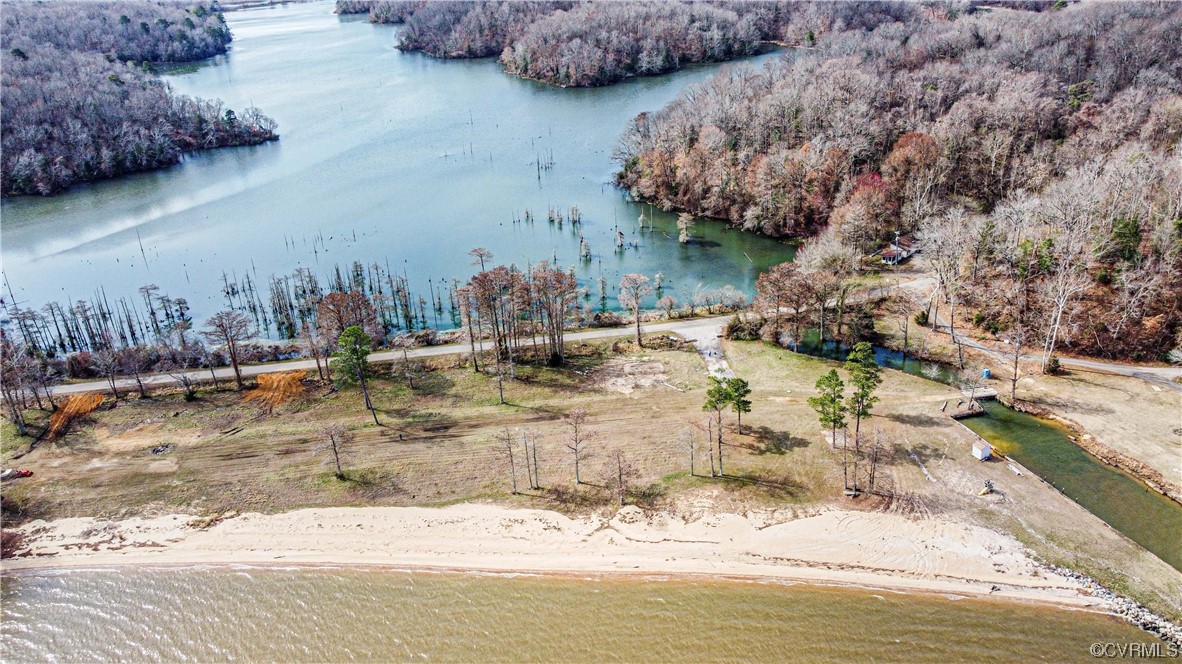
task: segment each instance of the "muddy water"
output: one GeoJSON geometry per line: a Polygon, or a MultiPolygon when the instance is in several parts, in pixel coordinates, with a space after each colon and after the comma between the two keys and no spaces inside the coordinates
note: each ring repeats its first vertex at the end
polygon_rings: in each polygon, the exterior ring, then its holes
{"type": "Polygon", "coordinates": [[[1085,661],[1093,641],[1152,642],[1149,636],[1109,616],[1013,603],[761,583],[552,578],[330,570],[269,570],[253,569],[101,571],[24,575],[4,578],[0,656],[5,661],[383,661],[625,661],[974,662],[1085,661]]]}

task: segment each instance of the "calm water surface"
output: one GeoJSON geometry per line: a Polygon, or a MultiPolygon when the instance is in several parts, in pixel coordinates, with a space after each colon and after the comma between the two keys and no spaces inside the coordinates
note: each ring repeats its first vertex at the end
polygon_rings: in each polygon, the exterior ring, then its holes
{"type": "Polygon", "coordinates": [[[359,571],[202,570],[92,571],[5,577],[0,657],[4,660],[245,661],[644,661],[910,662],[1086,661],[1091,642],[1152,642],[1152,637],[1113,617],[1012,603],[756,583],[573,579],[359,571]]]}
{"type": "MultiPolygon", "coordinates": [[[[1182,570],[1182,507],[1168,498],[1151,490],[1141,481],[1093,456],[1071,440],[1067,430],[1053,422],[1013,410],[997,401],[981,401],[986,416],[967,418],[960,421],[1004,454],[1011,457],[1112,527],[1148,550],[1176,569],[1182,570]]],[[[876,361],[882,366],[954,386],[958,381],[958,373],[953,366],[905,357],[898,351],[874,345],[876,361]]],[[[799,346],[799,352],[844,362],[851,348],[831,341],[820,344],[816,332],[809,332],[799,346]]]]}
{"type": "Polygon", "coordinates": [[[1153,491],[1131,476],[1102,462],[1071,441],[1066,430],[1052,422],[1014,411],[997,402],[983,402],[987,416],[961,420],[965,425],[1087,509],[1176,569],[1182,570],[1182,508],[1168,498],[1153,491]]]}
{"type": "Polygon", "coordinates": [[[189,157],[178,167],[84,186],[54,198],[19,198],[3,202],[3,268],[19,299],[30,305],[90,297],[101,284],[110,298],[135,295],[138,287],[153,282],[172,296],[188,297],[198,319],[223,307],[222,274],[251,276],[259,285],[301,266],[313,268],[322,280],[334,264],[386,262],[409,275],[412,289],[425,293],[428,280],[465,278],[473,272],[467,251],[479,245],[492,250],[496,262],[525,264],[555,258],[565,266],[575,264],[581,281],[592,284],[601,273],[613,287],[625,272],[664,273],[667,293],[683,299],[699,284],[709,287],[728,285],[750,292],[760,269],[790,258],[792,247],[709,223],[698,224],[694,245],[678,245],[673,215],[655,211],[655,233],[638,232],[637,216],[651,212],[611,185],[613,147],[632,116],[661,108],[687,85],[713,75],[718,66],[699,67],[664,77],[637,79],[601,89],[563,90],[507,76],[494,60],[444,61],[393,49],[398,27],[370,25],[363,17],[335,17],[332,3],[319,2],[228,13],[235,39],[230,54],[174,70],[165,77],[181,93],[223,100],[235,110],[255,104],[278,121],[282,140],[262,146],[211,151],[189,157]],[[549,207],[580,207],[593,260],[579,261],[579,230],[568,223],[560,230],[544,220],[549,207]],[[613,227],[619,224],[632,248],[616,253],[613,227]],[[527,208],[542,218],[532,225],[511,222],[527,208]],[[554,166],[539,171],[539,159],[554,166]]]}

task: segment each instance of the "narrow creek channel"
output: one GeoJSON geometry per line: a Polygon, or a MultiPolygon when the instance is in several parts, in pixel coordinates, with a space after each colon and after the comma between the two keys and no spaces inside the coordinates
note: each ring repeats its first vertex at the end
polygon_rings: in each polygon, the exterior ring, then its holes
{"type": "MultiPolygon", "coordinates": [[[[983,401],[985,416],[962,419],[964,425],[992,444],[997,450],[1021,464],[1096,516],[1176,569],[1182,570],[1182,507],[1151,489],[1134,477],[1105,463],[1073,442],[1066,428],[1052,421],[1016,411],[996,401],[983,401]]],[[[955,368],[941,363],[904,357],[900,351],[874,345],[877,362],[882,366],[946,384],[952,384],[957,373],[955,368]]],[[[844,360],[850,349],[830,340],[820,344],[815,336],[806,338],[797,350],[802,353],[834,360],[844,360]]]]}

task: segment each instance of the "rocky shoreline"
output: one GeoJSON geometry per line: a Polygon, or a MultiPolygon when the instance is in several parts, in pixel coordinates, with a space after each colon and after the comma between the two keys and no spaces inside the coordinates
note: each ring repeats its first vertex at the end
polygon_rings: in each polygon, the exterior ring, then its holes
{"type": "Polygon", "coordinates": [[[1084,592],[1097,599],[1108,611],[1147,632],[1169,643],[1182,648],[1182,627],[1166,618],[1155,613],[1140,603],[1111,591],[1094,579],[1084,574],[1066,568],[1050,565],[1046,568],[1053,573],[1079,582],[1083,587],[1084,592]]]}

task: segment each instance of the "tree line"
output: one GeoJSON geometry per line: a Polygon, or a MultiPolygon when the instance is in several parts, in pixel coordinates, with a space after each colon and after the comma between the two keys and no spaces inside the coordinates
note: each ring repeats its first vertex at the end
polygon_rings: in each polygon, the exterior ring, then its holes
{"type": "Polygon", "coordinates": [[[763,41],[813,45],[816,34],[837,26],[841,29],[868,29],[899,15],[910,16],[917,12],[903,3],[689,2],[628,1],[624,2],[558,1],[485,2],[400,0],[337,0],[336,11],[342,14],[368,13],[372,22],[405,24],[398,47],[444,58],[498,57],[508,73],[561,86],[585,87],[607,85],[629,77],[663,74],[691,63],[724,61],[755,54],[763,41]]]}
{"type": "MultiPolygon", "coordinates": [[[[973,6],[937,5],[898,14],[870,29],[835,27],[813,32],[813,48],[794,50],[779,63],[760,69],[739,67],[688,89],[662,110],[638,115],[618,144],[619,182],[640,199],[671,209],[722,219],[746,230],[774,236],[818,236],[818,242],[847,247],[855,260],[883,248],[897,235],[914,234],[937,269],[937,295],[953,329],[965,320],[996,334],[1027,328],[1048,359],[1063,343],[1082,353],[1155,360],[1182,341],[1182,227],[1178,225],[1182,175],[1177,166],[1182,124],[1182,47],[1174,36],[1182,27],[1182,7],[1171,3],[1075,4],[1046,11],[985,11],[973,6]]],[[[938,320],[935,301],[925,307],[938,320]]]]}
{"type": "Polygon", "coordinates": [[[275,122],[253,106],[238,114],[221,103],[179,95],[152,73],[152,64],[198,60],[224,52],[232,37],[222,15],[203,5],[123,2],[63,2],[59,3],[11,3],[5,6],[0,57],[4,103],[0,193],[52,195],[73,184],[177,164],[185,152],[207,148],[256,144],[277,138],[275,122]]]}
{"type": "MultiPolygon", "coordinates": [[[[323,281],[305,267],[286,277],[272,277],[267,301],[251,279],[223,275],[224,308],[197,325],[186,298],[171,296],[152,283],[139,289],[139,298],[110,298],[100,286],[91,299],[64,304],[53,302],[39,309],[18,306],[12,293],[0,300],[6,315],[0,326],[0,372],[3,378],[3,397],[13,421],[24,422],[20,414],[32,402],[53,409],[52,386],[66,379],[105,379],[117,398],[119,378],[133,378],[141,397],[146,395],[146,375],[165,372],[183,387],[188,397],[195,396],[195,371],[208,369],[215,385],[217,367],[231,366],[238,389],[243,387],[240,364],[307,357],[315,361],[318,379],[348,384],[353,368],[334,376],[329,359],[346,348],[354,358],[361,349],[398,348],[451,341],[469,344],[473,371],[494,374],[502,403],[505,382],[516,378],[516,367],[523,362],[562,366],[565,362],[565,332],[572,328],[624,325],[624,319],[608,309],[608,294],[614,292],[621,307],[631,311],[636,327],[636,344],[641,346],[640,323],[646,316],[647,297],[652,293],[665,316],[737,310],[746,306],[746,298],[733,289],[696,289],[681,308],[674,297],[664,294],[661,275],[626,274],[614,290],[600,277],[597,300],[589,284],[579,284],[572,268],[564,270],[545,261],[525,267],[492,265],[493,254],[479,247],[469,252],[479,271],[466,282],[428,282],[430,300],[411,291],[408,279],[378,264],[334,267],[323,281]],[[264,337],[274,331],[287,343],[268,343],[264,337]],[[440,337],[437,328],[449,325],[454,329],[440,337]],[[358,329],[342,342],[342,335],[353,326],[358,329]]],[[[403,375],[413,384],[415,368],[404,356],[403,375]]]]}

